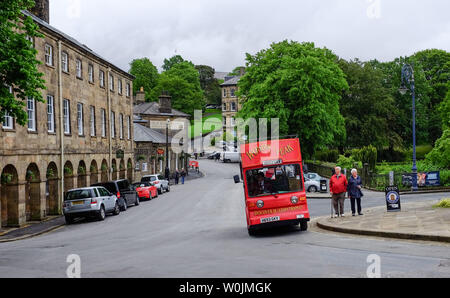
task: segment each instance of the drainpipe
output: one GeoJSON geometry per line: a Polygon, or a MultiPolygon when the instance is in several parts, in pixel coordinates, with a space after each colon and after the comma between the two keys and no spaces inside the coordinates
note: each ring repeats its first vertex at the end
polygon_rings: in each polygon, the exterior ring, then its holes
{"type": "Polygon", "coordinates": [[[58,208],[59,214],[62,214],[62,209],[64,198],[64,140],[64,127],[63,106],[62,83],[62,68],[61,64],[62,48],[61,44],[62,44],[61,40],[58,40],[58,86],[59,108],[60,127],[59,132],[60,130],[60,171],[61,175],[60,184],[61,185],[59,194],[60,196],[60,200],[58,200],[58,208]]]}
{"type": "Polygon", "coordinates": [[[109,163],[110,167],[108,180],[112,180],[112,170],[113,172],[112,163],[112,121],[115,119],[111,119],[111,104],[110,83],[110,77],[111,69],[112,68],[108,67],[107,74],[105,80],[107,82],[106,86],[107,90],[107,100],[108,110],[109,128],[109,134],[108,138],[109,142],[109,163]]]}

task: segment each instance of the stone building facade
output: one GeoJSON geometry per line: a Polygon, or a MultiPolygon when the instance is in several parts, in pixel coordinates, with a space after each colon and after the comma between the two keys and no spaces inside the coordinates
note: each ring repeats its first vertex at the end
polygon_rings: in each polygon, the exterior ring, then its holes
{"type": "Polygon", "coordinates": [[[164,174],[166,163],[166,141],[168,138],[169,166],[170,173],[172,173],[177,169],[187,168],[188,160],[185,154],[175,154],[171,149],[171,141],[173,136],[182,130],[189,121],[190,115],[173,109],[171,105],[171,97],[167,95],[161,95],[158,102],[145,102],[145,94],[142,89],[136,94],[134,110],[134,119],[135,133],[134,137],[135,143],[135,176],[137,181],[143,176],[151,174],[164,174]]]}
{"type": "MultiPolygon", "coordinates": [[[[24,127],[16,124],[13,118],[6,116],[0,129],[0,165],[1,181],[0,194],[1,226],[21,226],[30,221],[42,220],[48,216],[60,214],[63,195],[69,189],[88,186],[96,182],[122,178],[133,180],[134,157],[132,84],[134,77],[102,58],[86,46],[51,26],[47,22],[27,12],[23,12],[37,23],[44,38],[36,38],[33,42],[38,52],[37,57],[43,64],[38,66],[46,83],[46,90],[41,91],[45,102],[38,102],[33,99],[28,99],[26,108],[29,116],[28,124],[24,127]]],[[[48,16],[48,10],[37,15],[48,16]]],[[[48,1],[44,1],[43,7],[48,9],[48,1]]],[[[37,1],[37,8],[41,5],[41,1],[37,1]]]]}
{"type": "Polygon", "coordinates": [[[237,113],[242,107],[240,102],[236,94],[238,90],[238,83],[241,76],[236,76],[232,77],[227,77],[225,81],[221,86],[222,94],[222,114],[224,131],[231,135],[236,136],[235,127],[235,118],[237,113]]]}

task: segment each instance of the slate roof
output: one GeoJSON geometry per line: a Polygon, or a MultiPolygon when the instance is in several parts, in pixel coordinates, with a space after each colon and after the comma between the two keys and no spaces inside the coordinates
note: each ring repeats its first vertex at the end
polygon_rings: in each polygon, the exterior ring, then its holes
{"type": "MultiPolygon", "coordinates": [[[[144,126],[137,123],[134,123],[134,141],[137,142],[151,142],[157,144],[166,144],[166,136],[156,131],[144,126]]],[[[171,139],[169,135],[169,144],[171,141],[171,139]]]]}
{"type": "Polygon", "coordinates": [[[71,43],[75,46],[88,53],[92,55],[101,61],[108,66],[126,75],[131,79],[134,79],[135,77],[124,70],[116,66],[95,52],[85,45],[68,35],[52,26],[46,22],[39,18],[33,14],[23,9],[22,13],[26,16],[30,16],[36,24],[37,23],[40,27],[43,27],[57,35],[71,43]]]}
{"type": "Polygon", "coordinates": [[[235,76],[227,80],[222,84],[220,85],[223,86],[230,86],[237,85],[241,77],[239,76],[235,76]]]}
{"type": "Polygon", "coordinates": [[[143,115],[152,115],[165,116],[186,117],[190,117],[190,115],[174,109],[172,109],[172,113],[160,113],[159,109],[160,107],[158,102],[147,102],[134,106],[134,114],[143,115]]]}

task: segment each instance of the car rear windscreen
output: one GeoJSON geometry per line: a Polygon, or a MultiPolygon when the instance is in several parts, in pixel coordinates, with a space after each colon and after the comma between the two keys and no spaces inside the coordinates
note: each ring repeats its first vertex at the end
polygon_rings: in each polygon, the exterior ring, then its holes
{"type": "Polygon", "coordinates": [[[91,197],[91,191],[89,190],[74,190],[76,191],[71,191],[67,193],[65,200],[68,201],[75,200],[79,200],[90,199],[91,197]]]}

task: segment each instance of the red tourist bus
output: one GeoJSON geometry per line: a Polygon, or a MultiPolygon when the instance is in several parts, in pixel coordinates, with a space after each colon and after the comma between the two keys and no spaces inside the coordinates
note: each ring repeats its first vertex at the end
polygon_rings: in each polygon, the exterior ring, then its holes
{"type": "MultiPolygon", "coordinates": [[[[299,225],[301,231],[306,231],[310,217],[305,192],[300,144],[298,139],[285,139],[246,144],[241,146],[241,177],[243,181],[246,206],[247,227],[250,235],[262,228],[283,225],[299,225]]],[[[235,176],[235,183],[241,183],[240,176],[235,176]]]]}

